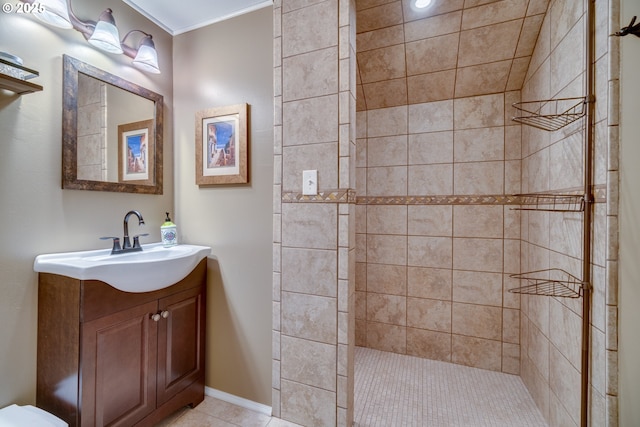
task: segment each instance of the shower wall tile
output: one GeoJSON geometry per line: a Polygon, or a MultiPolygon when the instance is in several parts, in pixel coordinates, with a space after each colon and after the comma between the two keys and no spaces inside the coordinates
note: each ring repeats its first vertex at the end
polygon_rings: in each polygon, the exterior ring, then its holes
{"type": "Polygon", "coordinates": [[[313,144],[289,146],[283,147],[283,181],[282,183],[284,192],[298,192],[302,182],[302,171],[310,169],[317,170],[318,176],[318,187],[320,192],[326,189],[334,189],[338,188],[338,164],[334,156],[327,156],[326,153],[337,152],[338,142],[329,142],[313,144]]]}
{"type": "Polygon", "coordinates": [[[500,371],[502,363],[502,344],[498,341],[458,335],[453,334],[452,337],[452,355],[451,362],[495,371],[500,371]]]}
{"type": "Polygon", "coordinates": [[[400,44],[404,43],[404,29],[402,25],[394,25],[396,26],[387,27],[376,30],[360,33],[356,36],[358,52],[362,52],[400,44]]]}
{"type": "Polygon", "coordinates": [[[522,32],[516,51],[516,57],[524,57],[532,55],[545,15],[543,14],[528,16],[525,20],[522,28],[522,32]]]}
{"type": "Polygon", "coordinates": [[[470,163],[457,163],[454,165],[453,186],[453,194],[468,195],[497,194],[504,194],[504,162],[472,162],[470,163]]]}
{"type": "Polygon", "coordinates": [[[281,401],[281,418],[302,425],[336,425],[336,408],[337,398],[336,393],[326,390],[291,381],[283,380],[282,384],[280,397],[281,401]]]}
{"type": "Polygon", "coordinates": [[[404,77],[406,76],[405,46],[401,44],[358,53],[358,62],[360,69],[360,77],[363,84],[404,77]]]}
{"type": "MultiPolygon", "coordinates": [[[[581,23],[574,27],[570,33],[565,36],[555,50],[551,53],[551,72],[554,77],[551,81],[551,94],[557,94],[567,85],[583,73],[584,55],[584,36],[581,23]]],[[[577,94],[565,94],[563,96],[574,96],[577,94]]],[[[578,96],[583,91],[577,91],[578,96]]]]}
{"type": "Polygon", "coordinates": [[[454,143],[452,131],[410,134],[408,138],[408,161],[409,165],[420,164],[453,163],[453,155],[454,143]]]}
{"type": "Polygon", "coordinates": [[[283,335],[281,342],[281,350],[282,354],[281,365],[281,375],[283,380],[290,380],[331,391],[336,391],[336,365],[335,361],[336,351],[336,346],[303,339],[296,338],[283,335]]]}
{"type": "Polygon", "coordinates": [[[557,396],[563,407],[576,425],[580,419],[580,393],[575,392],[580,389],[580,373],[557,349],[552,346],[550,349],[550,372],[549,385],[553,395],[557,396]]]}
{"type": "Polygon", "coordinates": [[[520,345],[507,343],[506,342],[502,344],[502,372],[511,374],[516,375],[520,375],[520,345]]]}
{"type": "Polygon", "coordinates": [[[547,10],[549,2],[549,0],[530,0],[529,5],[527,11],[527,15],[544,14],[547,10]]]}
{"type": "Polygon", "coordinates": [[[465,270],[480,271],[502,273],[503,269],[503,244],[501,239],[467,238],[453,238],[453,268],[459,270],[465,270]]]}
{"type": "Polygon", "coordinates": [[[406,51],[407,69],[406,71],[408,76],[452,69],[456,68],[456,64],[458,59],[459,33],[455,33],[438,36],[406,43],[403,47],[406,51]]]}
{"type": "Polygon", "coordinates": [[[408,121],[408,109],[405,105],[401,107],[396,107],[372,110],[367,111],[367,137],[391,136],[407,134],[408,129],[407,125],[408,121]]]}
{"type": "Polygon", "coordinates": [[[325,49],[314,51],[283,59],[283,80],[288,82],[283,89],[283,100],[284,102],[337,93],[338,89],[338,56],[337,47],[331,47],[325,49]]]}
{"type": "Polygon", "coordinates": [[[487,4],[472,8],[465,9],[463,16],[462,25],[463,30],[474,28],[487,26],[516,19],[525,15],[528,4],[528,0],[505,0],[502,2],[491,2],[487,4]]]}
{"type": "Polygon", "coordinates": [[[363,9],[361,5],[357,17],[357,33],[365,32],[400,24],[403,22],[402,9],[400,2],[393,2],[374,7],[363,9]]]}
{"type": "Polygon", "coordinates": [[[283,227],[282,236],[282,245],[286,246],[304,248],[327,249],[331,250],[337,248],[337,238],[335,230],[337,230],[337,209],[335,205],[325,204],[283,204],[282,209],[282,219],[286,227],[283,227]]]}
{"type": "Polygon", "coordinates": [[[454,302],[452,305],[452,330],[453,334],[461,334],[481,338],[500,341],[502,337],[502,309],[498,307],[485,306],[481,305],[460,303],[454,302]]]}
{"type": "Polygon", "coordinates": [[[405,78],[400,78],[393,80],[386,80],[362,85],[364,98],[367,108],[374,109],[392,107],[407,104],[408,94],[407,82],[405,78]]]}
{"type": "Polygon", "coordinates": [[[448,301],[417,298],[407,298],[406,305],[407,326],[419,329],[427,329],[432,331],[447,332],[451,332],[452,304],[448,301]]]}
{"type": "Polygon", "coordinates": [[[430,132],[448,131],[453,129],[453,108],[454,104],[452,100],[447,100],[418,104],[410,105],[408,111],[408,130],[410,134],[430,132]]]}
{"type": "Polygon", "coordinates": [[[457,98],[474,96],[489,93],[504,92],[512,67],[513,60],[509,59],[508,60],[500,61],[487,64],[482,64],[459,68],[457,69],[456,78],[455,95],[457,98]]]}
{"type": "Polygon", "coordinates": [[[451,300],[452,296],[452,271],[448,269],[426,268],[416,267],[407,267],[407,295],[411,297],[428,298],[444,300],[451,300]]]}
{"type": "Polygon", "coordinates": [[[510,59],[514,57],[523,21],[523,19],[518,19],[485,27],[467,30],[463,30],[460,34],[460,43],[458,61],[458,66],[462,67],[510,59]]]}
{"type": "Polygon", "coordinates": [[[581,356],[582,320],[580,316],[573,312],[556,300],[550,300],[550,324],[554,326],[550,328],[550,334],[549,338],[554,347],[572,364],[575,369],[579,369],[581,365],[581,356]]]}
{"type": "Polygon", "coordinates": [[[288,335],[300,338],[312,340],[329,344],[336,342],[337,336],[337,320],[336,316],[337,308],[337,299],[331,298],[287,292],[282,292],[282,333],[288,335]]]}
{"type": "Polygon", "coordinates": [[[452,268],[453,256],[452,239],[445,237],[434,237],[408,236],[407,243],[407,265],[418,267],[445,268],[452,268]]]}
{"type": "Polygon", "coordinates": [[[408,104],[416,104],[449,99],[453,98],[455,85],[456,74],[455,70],[447,70],[409,76],[406,81],[408,97],[407,100],[408,104]]]}
{"type": "Polygon", "coordinates": [[[407,195],[407,166],[398,166],[394,167],[377,167],[367,168],[367,196],[385,196],[390,194],[399,195],[397,196],[407,195]]]}
{"type": "Polygon", "coordinates": [[[407,135],[400,135],[396,136],[392,136],[373,138],[367,139],[367,156],[366,163],[368,167],[389,166],[393,166],[406,165],[407,161],[407,135]]]}
{"type": "Polygon", "coordinates": [[[390,324],[400,326],[406,326],[407,312],[407,300],[405,296],[378,294],[371,292],[367,292],[367,320],[369,321],[390,324]]]}
{"type": "Polygon", "coordinates": [[[458,130],[454,132],[454,162],[460,162],[499,161],[505,160],[505,130],[503,126],[477,129],[458,130]]]}
{"type": "Polygon", "coordinates": [[[504,229],[503,206],[461,205],[453,207],[453,237],[473,237],[496,238],[502,238],[504,233],[504,229]]]}
{"type": "MultiPolygon", "coordinates": [[[[405,23],[404,27],[405,41],[409,42],[452,33],[459,31],[461,27],[462,11],[453,12],[405,23]]],[[[360,49],[360,44],[358,44],[358,49],[360,49]]]]}
{"type": "Polygon", "coordinates": [[[454,129],[458,130],[476,128],[483,128],[504,125],[504,94],[499,94],[478,96],[474,97],[455,99],[454,102],[455,115],[454,120],[454,129]]]}
{"type": "Polygon", "coordinates": [[[283,103],[283,146],[306,144],[321,143],[333,141],[338,141],[338,125],[328,125],[331,123],[337,123],[338,119],[338,95],[329,95],[327,96],[319,97],[283,103]]]}
{"type": "Polygon", "coordinates": [[[366,337],[367,347],[373,348],[379,350],[393,352],[402,354],[406,354],[407,342],[407,328],[402,326],[392,325],[373,322],[367,322],[366,333],[366,337]]]}
{"type": "Polygon", "coordinates": [[[383,235],[367,234],[367,262],[371,263],[400,265],[407,265],[407,236],[391,235],[383,235]]]}
{"type": "Polygon", "coordinates": [[[472,304],[480,304],[500,307],[502,304],[502,273],[488,273],[473,271],[453,270],[453,276],[452,280],[453,286],[453,301],[472,304]]]}
{"type": "Polygon", "coordinates": [[[506,343],[519,344],[520,342],[520,310],[514,309],[508,309],[504,308],[503,311],[503,332],[502,340],[506,343]]]}
{"type": "Polygon", "coordinates": [[[422,329],[407,328],[406,333],[407,345],[406,354],[440,361],[451,362],[452,334],[422,329]]]}
{"type": "Polygon", "coordinates": [[[454,193],[454,166],[451,164],[432,164],[430,165],[412,165],[408,167],[408,195],[421,195],[425,194],[434,195],[448,195],[454,193]]]}
{"type": "Polygon", "coordinates": [[[367,215],[366,219],[367,223],[367,232],[373,234],[390,234],[407,235],[407,206],[382,206],[371,206],[367,207],[367,215]]]}
{"type": "Polygon", "coordinates": [[[366,274],[367,278],[366,287],[366,291],[379,294],[402,295],[407,295],[407,268],[403,266],[384,264],[380,264],[366,263],[366,274]]]}
{"type": "Polygon", "coordinates": [[[528,71],[531,57],[527,55],[526,57],[516,58],[514,59],[510,69],[509,76],[506,87],[507,91],[515,90],[519,90],[522,86],[526,77],[527,71],[528,71]]]}
{"type": "Polygon", "coordinates": [[[413,235],[417,235],[437,237],[437,236],[446,237],[451,236],[453,231],[453,206],[411,205],[407,207],[408,229],[408,234],[413,235]]]}
{"type": "Polygon", "coordinates": [[[293,11],[282,15],[282,51],[283,57],[287,57],[328,47],[337,45],[338,41],[337,28],[334,24],[337,19],[337,0],[328,0],[323,2],[293,11]]]}
{"type": "Polygon", "coordinates": [[[330,250],[305,249],[282,247],[282,289],[287,291],[310,294],[321,296],[336,297],[337,293],[336,285],[337,281],[337,255],[335,251],[330,250]]]}

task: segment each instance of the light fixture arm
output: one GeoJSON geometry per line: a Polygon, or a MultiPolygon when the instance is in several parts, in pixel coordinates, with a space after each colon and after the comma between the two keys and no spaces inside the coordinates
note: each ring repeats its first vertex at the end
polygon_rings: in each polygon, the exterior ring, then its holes
{"type": "Polygon", "coordinates": [[[152,41],[152,35],[141,30],[135,29],[130,31],[121,39],[121,46],[125,55],[131,58],[135,58],[138,53],[138,49],[137,49],[126,44],[127,38],[133,33],[140,33],[144,36],[142,40],[146,38],[152,41]]]}

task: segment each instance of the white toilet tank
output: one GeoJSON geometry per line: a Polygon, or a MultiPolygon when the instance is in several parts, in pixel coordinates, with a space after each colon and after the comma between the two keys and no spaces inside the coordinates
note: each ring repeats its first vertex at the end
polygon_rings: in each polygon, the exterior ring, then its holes
{"type": "Polygon", "coordinates": [[[7,407],[0,409],[0,427],[24,427],[28,426],[39,427],[68,427],[68,424],[57,417],[39,408],[30,405],[20,406],[14,404],[7,407]]]}

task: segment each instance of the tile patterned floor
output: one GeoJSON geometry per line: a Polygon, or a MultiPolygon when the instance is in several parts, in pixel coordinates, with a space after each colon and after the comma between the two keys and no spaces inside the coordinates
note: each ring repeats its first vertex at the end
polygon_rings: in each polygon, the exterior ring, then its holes
{"type": "Polygon", "coordinates": [[[355,422],[357,427],[387,427],[391,426],[414,427],[546,427],[547,425],[521,380],[518,376],[414,357],[394,354],[366,348],[357,347],[355,355],[355,422]]]}
{"type": "MultiPolygon", "coordinates": [[[[356,351],[355,382],[355,427],[547,427],[546,423],[519,377],[501,373],[358,347],[356,351]]],[[[183,409],[161,423],[159,427],[292,427],[297,425],[206,396],[204,402],[193,409],[183,409]]]]}

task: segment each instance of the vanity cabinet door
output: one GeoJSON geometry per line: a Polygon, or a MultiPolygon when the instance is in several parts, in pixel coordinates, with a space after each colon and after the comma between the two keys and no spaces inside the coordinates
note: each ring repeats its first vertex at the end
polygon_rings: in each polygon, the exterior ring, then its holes
{"type": "Polygon", "coordinates": [[[158,406],[197,380],[204,381],[205,312],[204,307],[204,292],[202,287],[198,287],[175,294],[159,300],[159,311],[163,317],[158,324],[158,349],[157,402],[158,406]]]}
{"type": "Polygon", "coordinates": [[[152,412],[156,407],[156,374],[158,321],[151,317],[159,311],[157,301],[153,301],[94,320],[83,324],[81,336],[82,344],[82,399],[81,426],[130,426],[152,412]]]}

